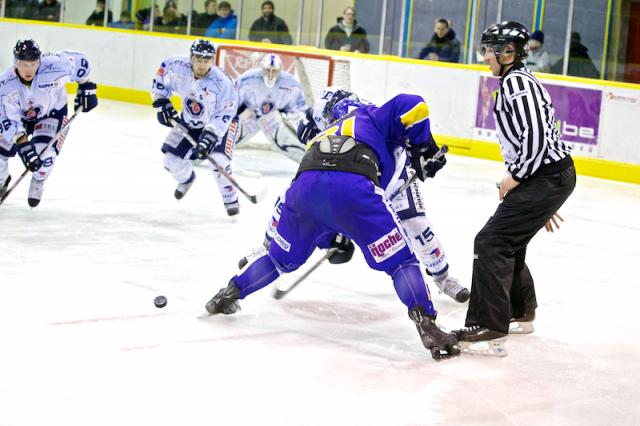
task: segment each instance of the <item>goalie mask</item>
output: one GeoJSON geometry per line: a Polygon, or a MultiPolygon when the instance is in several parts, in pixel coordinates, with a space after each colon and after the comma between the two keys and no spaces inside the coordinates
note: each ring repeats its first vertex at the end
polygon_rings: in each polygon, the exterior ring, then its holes
{"type": "Polygon", "coordinates": [[[263,80],[267,88],[272,89],[279,77],[280,72],[282,68],[282,62],[279,56],[273,53],[268,53],[270,54],[265,55],[261,61],[261,65],[263,77],[263,80]]]}

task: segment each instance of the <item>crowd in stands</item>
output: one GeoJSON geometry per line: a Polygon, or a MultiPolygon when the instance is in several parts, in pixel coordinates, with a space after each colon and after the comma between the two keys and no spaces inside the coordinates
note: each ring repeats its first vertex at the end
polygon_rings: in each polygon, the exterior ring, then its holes
{"type": "MultiPolygon", "coordinates": [[[[84,24],[92,26],[102,26],[106,23],[109,27],[125,29],[138,29],[149,30],[152,26],[154,31],[186,34],[189,18],[179,10],[177,0],[165,0],[161,7],[162,0],[156,0],[154,9],[146,8],[137,10],[133,16],[126,10],[121,11],[118,21],[114,21],[112,11],[107,9],[105,0],[96,0],[95,8],[84,24]]],[[[193,10],[191,18],[191,34],[215,38],[230,39],[238,39],[238,18],[229,1],[204,0],[204,10],[201,14],[193,10]]],[[[333,50],[358,53],[370,53],[370,47],[367,32],[357,21],[355,7],[347,6],[333,27],[326,34],[323,47],[333,50]]],[[[417,59],[455,63],[462,62],[461,45],[449,19],[440,18],[435,21],[433,34],[417,56],[417,59]]],[[[275,14],[276,7],[273,1],[267,0],[261,3],[260,16],[251,24],[248,36],[250,41],[291,45],[293,41],[287,22],[275,14]]],[[[5,17],[20,19],[33,19],[57,22],[61,20],[62,6],[60,0],[0,0],[0,6],[5,1],[5,17]]],[[[531,35],[525,64],[531,71],[542,72],[563,73],[564,58],[561,57],[553,63],[548,52],[544,48],[545,34],[541,31],[534,31],[531,35]]],[[[587,47],[582,43],[580,33],[574,32],[571,36],[570,52],[568,64],[568,75],[599,78],[600,73],[589,56],[587,47]]]]}

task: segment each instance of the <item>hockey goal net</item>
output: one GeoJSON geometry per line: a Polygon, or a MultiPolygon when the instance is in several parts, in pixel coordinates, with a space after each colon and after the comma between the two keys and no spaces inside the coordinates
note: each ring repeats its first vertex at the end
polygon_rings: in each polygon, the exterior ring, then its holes
{"type": "Polygon", "coordinates": [[[218,45],[216,53],[216,64],[235,80],[247,70],[259,67],[261,59],[268,53],[274,53],[280,56],[283,64],[283,70],[292,74],[300,80],[309,106],[311,106],[321,90],[328,86],[336,86],[346,90],[350,90],[350,70],[349,61],[342,59],[335,59],[330,56],[305,52],[292,49],[283,50],[258,48],[246,46],[218,45]]]}

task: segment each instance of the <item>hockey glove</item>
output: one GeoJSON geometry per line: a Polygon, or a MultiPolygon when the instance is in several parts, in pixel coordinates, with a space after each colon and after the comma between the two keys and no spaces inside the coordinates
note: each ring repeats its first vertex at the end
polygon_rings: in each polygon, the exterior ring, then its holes
{"type": "Polygon", "coordinates": [[[160,124],[169,127],[173,127],[171,120],[179,121],[178,114],[170,100],[165,98],[159,98],[154,101],[152,105],[157,111],[157,118],[160,124]]]}
{"type": "Polygon", "coordinates": [[[437,146],[431,146],[427,144],[413,146],[409,145],[407,151],[410,161],[412,167],[415,171],[419,179],[423,181],[428,177],[433,178],[438,171],[446,164],[446,159],[443,154],[440,159],[432,158],[438,151],[437,146]]]}
{"type": "Polygon", "coordinates": [[[83,112],[88,112],[93,109],[98,105],[98,100],[96,92],[97,87],[95,83],[90,82],[86,82],[78,85],[78,89],[77,94],[74,101],[74,109],[76,110],[81,107],[83,112]]]}
{"type": "Polygon", "coordinates": [[[319,133],[319,130],[316,125],[312,115],[312,110],[309,108],[306,112],[305,116],[299,123],[297,129],[297,135],[298,139],[301,143],[305,145],[319,133]]]}
{"type": "Polygon", "coordinates": [[[328,259],[331,264],[340,264],[348,262],[352,258],[355,248],[353,242],[348,238],[338,233],[331,244],[331,248],[337,248],[338,250],[330,257],[328,259]]]}
{"type": "Polygon", "coordinates": [[[20,157],[26,168],[33,172],[34,172],[40,169],[42,165],[42,162],[40,158],[36,153],[34,145],[28,142],[27,143],[18,144],[18,153],[20,157]]]}
{"type": "Polygon", "coordinates": [[[206,158],[211,148],[217,144],[218,140],[217,136],[212,131],[208,130],[203,130],[200,136],[197,146],[194,148],[197,158],[202,159],[206,158]]]}

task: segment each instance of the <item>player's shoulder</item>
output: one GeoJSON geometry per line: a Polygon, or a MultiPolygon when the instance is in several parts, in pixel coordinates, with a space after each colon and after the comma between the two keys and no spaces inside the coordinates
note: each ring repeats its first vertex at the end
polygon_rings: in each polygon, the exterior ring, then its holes
{"type": "Polygon", "coordinates": [[[287,87],[302,87],[300,82],[296,77],[289,73],[285,71],[281,71],[280,75],[278,79],[278,83],[280,86],[287,87]]]}
{"type": "Polygon", "coordinates": [[[237,84],[243,84],[262,83],[262,69],[251,69],[246,71],[239,76],[237,80],[237,84]]]}
{"type": "Polygon", "coordinates": [[[191,72],[191,62],[188,57],[184,56],[179,56],[171,56],[162,61],[161,68],[166,71],[183,72],[187,71],[191,72]]]}
{"type": "Polygon", "coordinates": [[[6,92],[8,90],[12,90],[12,87],[18,83],[18,77],[13,66],[0,73],[0,93],[6,92]]]}
{"type": "Polygon", "coordinates": [[[213,66],[206,77],[202,80],[208,85],[214,84],[217,86],[224,86],[233,87],[234,83],[230,76],[217,66],[213,66]]]}

